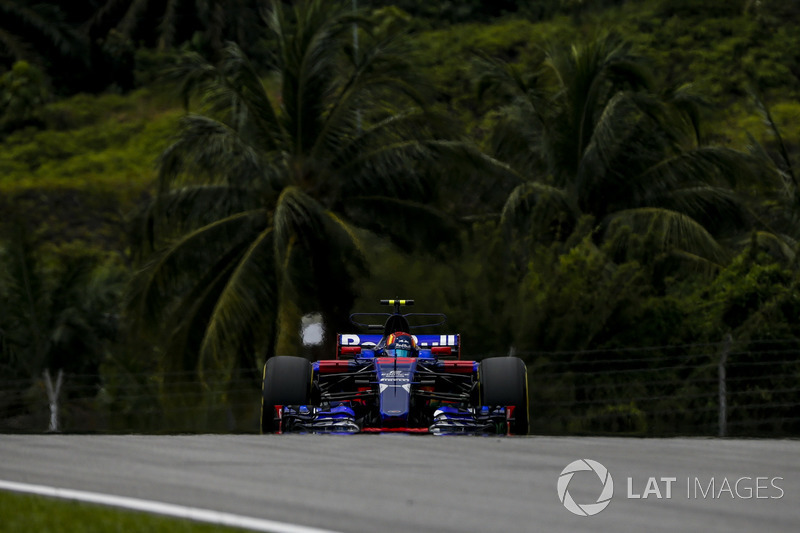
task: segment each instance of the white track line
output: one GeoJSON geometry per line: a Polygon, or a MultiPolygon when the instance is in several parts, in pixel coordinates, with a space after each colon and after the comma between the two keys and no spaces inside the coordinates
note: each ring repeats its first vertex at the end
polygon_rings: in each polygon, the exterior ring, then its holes
{"type": "Polygon", "coordinates": [[[249,529],[255,531],[274,533],[338,533],[334,531],[251,517],[147,500],[109,495],[98,493],[22,483],[0,480],[0,488],[11,491],[65,499],[116,507],[225,526],[249,529]]]}

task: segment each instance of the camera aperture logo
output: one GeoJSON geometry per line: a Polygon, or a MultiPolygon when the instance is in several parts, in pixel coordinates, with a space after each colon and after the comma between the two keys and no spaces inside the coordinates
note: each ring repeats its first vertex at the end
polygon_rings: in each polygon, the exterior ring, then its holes
{"type": "MultiPolygon", "coordinates": [[[[682,486],[685,486],[685,498],[689,500],[710,502],[722,500],[782,500],[786,492],[782,485],[784,480],[782,476],[748,475],[734,477],[729,475],[724,477],[686,476],[685,484],[676,476],[644,476],[640,474],[637,479],[631,476],[627,476],[627,499],[637,501],[649,499],[660,500],[670,500],[676,497],[681,497],[682,486]]],[[[614,485],[612,477],[608,470],[603,464],[591,459],[579,459],[572,462],[563,469],[558,478],[557,489],[559,500],[567,510],[576,515],[586,517],[597,515],[608,507],[614,495],[614,485]],[[602,488],[595,502],[576,502],[569,490],[575,474],[580,472],[593,472],[601,482],[602,488]]],[[[582,486],[580,493],[583,499],[587,498],[587,490],[598,485],[590,476],[579,476],[577,484],[585,484],[588,478],[592,487],[582,486]]]]}
{"type": "Polygon", "coordinates": [[[566,466],[559,476],[557,487],[559,499],[566,509],[577,515],[586,517],[598,514],[608,506],[613,496],[614,487],[612,477],[604,465],[591,459],[579,459],[566,466]],[[603,486],[602,490],[595,503],[578,504],[572,497],[569,491],[569,485],[575,473],[581,471],[593,471],[599,478],[603,486]]]}

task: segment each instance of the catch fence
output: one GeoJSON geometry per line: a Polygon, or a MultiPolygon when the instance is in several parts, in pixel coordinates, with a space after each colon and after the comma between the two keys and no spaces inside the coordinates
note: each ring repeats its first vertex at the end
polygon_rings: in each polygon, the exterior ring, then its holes
{"type": "MultiPolygon", "coordinates": [[[[529,375],[531,430],[533,434],[563,435],[710,436],[800,437],[800,343],[796,340],[738,342],[728,339],[716,343],[574,351],[524,351],[514,354],[526,361],[529,375]]],[[[108,372],[98,375],[48,372],[35,379],[0,380],[0,432],[190,433],[195,432],[258,432],[260,411],[260,374],[253,369],[222,376],[205,376],[202,380],[193,372],[162,374],[132,374],[108,372]]]]}
{"type": "Polygon", "coordinates": [[[718,343],[563,352],[525,352],[516,354],[528,362],[532,426],[534,432],[550,434],[624,434],[648,436],[697,435],[710,436],[800,436],[800,346],[796,340],[737,343],[729,338],[718,343]]]}

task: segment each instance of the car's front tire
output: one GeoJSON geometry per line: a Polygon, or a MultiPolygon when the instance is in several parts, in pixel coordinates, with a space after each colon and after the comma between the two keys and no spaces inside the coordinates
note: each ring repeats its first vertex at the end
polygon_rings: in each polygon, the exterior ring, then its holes
{"type": "Polygon", "coordinates": [[[301,357],[287,356],[276,356],[267,360],[264,369],[262,390],[261,433],[274,433],[280,429],[280,421],[276,419],[276,406],[295,405],[308,405],[310,395],[312,370],[311,363],[306,359],[301,357]]]}
{"type": "Polygon", "coordinates": [[[482,360],[479,369],[480,400],[482,405],[494,407],[513,407],[513,418],[509,429],[511,434],[520,435],[527,435],[529,431],[529,411],[527,369],[523,361],[516,357],[495,357],[482,360]]]}

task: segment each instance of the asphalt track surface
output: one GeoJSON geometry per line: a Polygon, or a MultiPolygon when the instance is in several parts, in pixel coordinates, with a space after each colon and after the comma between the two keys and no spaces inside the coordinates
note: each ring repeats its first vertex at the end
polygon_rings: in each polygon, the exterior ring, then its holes
{"type": "MultiPolygon", "coordinates": [[[[214,435],[182,436],[0,435],[0,480],[36,484],[158,501],[345,532],[413,531],[426,532],[644,531],[653,532],[795,532],[800,530],[800,440],[647,439],[523,437],[440,437],[409,435],[318,436],[312,435],[214,435]],[[574,516],[559,501],[556,482],[565,466],[582,457],[601,462],[613,477],[614,495],[607,508],[593,517],[574,516]],[[673,483],[660,478],[677,478],[673,483]]],[[[593,472],[577,472],[567,488],[577,504],[594,503],[602,491],[602,482],[593,472]]]]}

